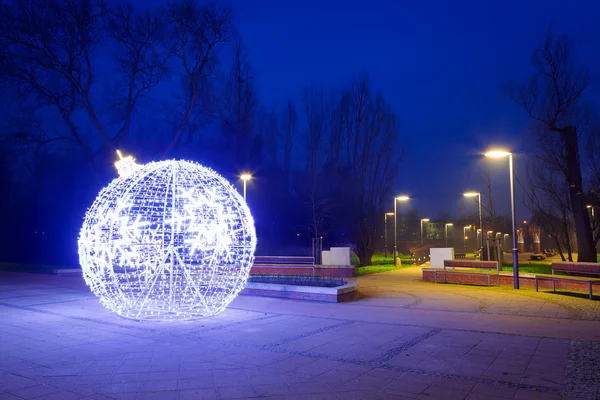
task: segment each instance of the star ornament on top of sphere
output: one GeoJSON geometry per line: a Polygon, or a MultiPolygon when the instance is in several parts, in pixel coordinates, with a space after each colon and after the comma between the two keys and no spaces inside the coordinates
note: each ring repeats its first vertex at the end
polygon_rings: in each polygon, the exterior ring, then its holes
{"type": "Polygon", "coordinates": [[[229,182],[212,170],[193,162],[170,160],[139,165],[132,156],[124,157],[118,152],[120,160],[115,163],[119,176],[101,191],[86,214],[78,241],[80,261],[85,281],[104,306],[123,317],[135,319],[190,319],[213,316],[223,311],[245,286],[253,262],[256,239],[253,219],[245,202],[229,182]]]}

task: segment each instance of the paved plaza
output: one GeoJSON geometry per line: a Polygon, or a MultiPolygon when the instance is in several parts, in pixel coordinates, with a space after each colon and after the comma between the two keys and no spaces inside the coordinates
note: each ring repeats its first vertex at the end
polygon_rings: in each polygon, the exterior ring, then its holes
{"type": "Polygon", "coordinates": [[[527,287],[517,292],[507,287],[493,288],[420,282],[420,268],[410,268],[358,278],[362,298],[354,302],[335,304],[239,296],[225,312],[215,318],[183,323],[139,322],[120,318],[101,306],[80,277],[0,272],[0,399],[246,399],[543,399],[600,398],[600,302],[566,294],[536,293],[527,287]]]}

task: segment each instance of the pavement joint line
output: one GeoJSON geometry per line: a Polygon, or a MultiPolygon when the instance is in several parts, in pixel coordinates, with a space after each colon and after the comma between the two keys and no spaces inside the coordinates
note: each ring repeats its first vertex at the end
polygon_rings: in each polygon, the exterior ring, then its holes
{"type": "Polygon", "coordinates": [[[80,301],[89,301],[94,299],[92,298],[89,298],[85,299],[79,299],[67,300],[51,302],[38,303],[34,304],[30,304],[29,306],[39,306],[57,304],[66,303],[70,303],[80,301]]]}
{"type": "MultiPolygon", "coordinates": [[[[499,386],[548,393],[559,394],[560,390],[555,388],[496,380],[483,377],[475,377],[463,375],[426,371],[413,368],[398,367],[382,363],[378,363],[371,361],[366,361],[326,355],[280,348],[249,344],[236,343],[214,340],[216,342],[238,348],[247,348],[252,349],[292,355],[297,355],[317,359],[322,359],[356,365],[389,370],[397,372],[409,372],[425,376],[430,376],[452,380],[467,381],[475,383],[484,383],[499,386]]],[[[438,333],[433,330],[430,337],[438,333]]]]}
{"type": "Polygon", "coordinates": [[[283,345],[308,337],[331,330],[350,325],[354,324],[354,321],[345,321],[332,325],[328,325],[328,326],[291,337],[263,346],[265,349],[272,348],[283,345]]]}
{"type": "MultiPolygon", "coordinates": [[[[490,307],[487,299],[475,296],[471,296],[467,294],[461,293],[460,296],[477,301],[480,303],[477,309],[474,313],[489,315],[516,315],[508,312],[493,312],[485,310],[490,307]]],[[[398,309],[425,310],[429,310],[428,308],[416,307],[414,306],[422,302],[422,299],[417,302],[401,306],[394,306],[371,304],[365,304],[361,306],[368,307],[398,309]]],[[[594,320],[592,319],[561,317],[557,315],[527,315],[515,314],[519,316],[539,318],[574,320],[594,320]]],[[[445,310],[445,312],[452,313],[471,313],[467,311],[451,310],[445,310]]],[[[417,296],[407,292],[403,292],[403,294],[420,298],[417,296]]],[[[556,302],[551,304],[561,306],[560,303],[556,302]]],[[[368,299],[369,295],[362,297],[368,299]]],[[[537,298],[534,295],[529,297],[537,298]]],[[[569,308],[563,305],[562,307],[569,308]]],[[[550,302],[548,299],[546,302],[550,302]]]]}
{"type": "MultiPolygon", "coordinates": [[[[512,313],[481,311],[478,309],[472,313],[478,314],[489,315],[502,315],[526,317],[539,318],[549,319],[572,320],[584,320],[582,319],[577,319],[561,317],[556,316],[540,315],[513,314],[512,313]]],[[[444,312],[449,313],[471,313],[467,311],[448,310],[444,310],[444,312]]],[[[422,310],[426,311],[431,310],[426,308],[410,308],[416,310],[422,310]]],[[[392,308],[405,308],[403,307],[389,307],[392,308]]],[[[382,307],[380,306],[372,306],[375,307],[382,307]]]]}
{"type": "MultiPolygon", "coordinates": [[[[420,304],[423,300],[423,298],[415,294],[407,292],[403,292],[402,294],[407,296],[411,298],[412,302],[408,304],[401,306],[394,307],[390,306],[386,306],[382,305],[383,306],[371,305],[372,306],[378,307],[395,308],[411,308],[415,305],[416,305],[420,304]]],[[[368,290],[359,294],[361,295],[361,299],[367,299],[371,297],[373,297],[377,298],[379,296],[370,296],[369,294],[364,293],[369,291],[368,290]]],[[[395,296],[389,296],[389,298],[395,299],[395,296]]],[[[405,300],[407,299],[403,299],[401,300],[405,300]]],[[[377,293],[376,291],[373,292],[377,293]]],[[[391,292],[394,293],[396,292],[391,292]]]]}
{"type": "Polygon", "coordinates": [[[400,372],[408,372],[425,376],[431,376],[451,380],[466,381],[474,383],[482,383],[496,386],[527,390],[547,393],[560,394],[560,389],[535,385],[530,385],[512,382],[496,380],[483,377],[475,377],[471,376],[427,371],[411,368],[397,367],[383,364],[377,368],[380,368],[400,372]]]}
{"type": "Polygon", "coordinates": [[[141,327],[129,326],[122,325],[114,322],[106,321],[99,320],[85,317],[73,316],[66,315],[61,313],[51,311],[38,309],[28,306],[21,306],[4,303],[0,301],[0,306],[17,309],[49,315],[61,317],[70,319],[75,320],[84,321],[94,323],[102,325],[113,326],[129,329],[140,330],[157,333],[165,334],[169,334],[169,333],[157,330],[150,328],[141,327]]]}
{"type": "Polygon", "coordinates": [[[381,356],[371,361],[371,363],[376,364],[382,364],[399,355],[407,350],[428,339],[436,335],[443,330],[439,328],[437,329],[433,329],[423,334],[419,335],[397,347],[387,352],[381,356]]]}
{"type": "MultiPolygon", "coordinates": [[[[151,328],[121,325],[115,322],[99,320],[85,317],[71,316],[61,313],[38,309],[32,307],[26,306],[11,305],[6,303],[0,302],[0,306],[34,312],[77,320],[95,323],[102,325],[113,326],[128,329],[137,330],[154,333],[162,335],[168,335],[178,337],[185,337],[185,335],[179,335],[151,328]]],[[[497,335],[508,336],[518,336],[538,338],[563,340],[567,339],[553,337],[533,335],[527,335],[486,331],[482,330],[473,330],[458,328],[444,328],[442,329],[464,332],[481,333],[486,334],[493,333],[497,335]]],[[[390,326],[415,327],[437,329],[427,325],[411,325],[399,323],[383,322],[375,322],[361,321],[332,317],[327,317],[328,319],[358,323],[372,323],[390,326]]],[[[313,318],[324,318],[317,316],[312,317],[308,316],[269,311],[269,314],[275,316],[299,316],[313,318]]],[[[258,313],[263,311],[259,311],[230,307],[228,308],[239,311],[248,311],[258,313]]],[[[544,318],[553,318],[555,317],[542,317],[544,318]]],[[[247,322],[252,320],[244,320],[247,322]]]]}
{"type": "MultiPolygon", "coordinates": [[[[285,354],[303,356],[315,359],[324,359],[351,364],[391,370],[399,372],[410,372],[424,375],[456,380],[460,380],[501,386],[550,393],[560,393],[558,389],[534,385],[528,385],[484,378],[480,378],[451,374],[430,372],[416,369],[391,366],[384,363],[383,359],[388,360],[393,357],[385,358],[386,354],[377,358],[378,362],[346,358],[308,352],[297,351],[277,348],[278,344],[268,345],[259,345],[236,343],[218,340],[209,340],[216,344],[223,344],[229,347],[247,348],[285,354]]],[[[2,306],[36,312],[104,325],[116,326],[121,328],[139,330],[182,338],[186,339],[186,335],[180,335],[144,327],[127,326],[107,321],[103,321],[82,317],[70,316],[54,312],[36,309],[32,307],[11,305],[0,302],[2,306]]],[[[418,341],[414,345],[442,331],[444,329],[436,328],[425,334],[417,337],[418,341]]],[[[281,316],[288,316],[294,314],[274,313],[270,315],[254,319],[256,320],[269,319],[281,316]]],[[[348,325],[360,321],[337,319],[344,322],[321,329],[332,329],[337,325],[348,325]]],[[[415,327],[414,325],[384,323],[388,325],[415,327]]],[[[460,329],[449,329],[447,330],[488,333],[484,332],[460,329]]],[[[500,333],[500,335],[511,336],[536,337],[536,336],[505,334],[500,333]]],[[[398,347],[405,349],[411,347],[405,345],[398,347]]],[[[253,320],[245,320],[234,323],[248,322],[253,320]]],[[[245,311],[257,311],[249,310],[241,310],[245,311]]]]}
{"type": "MultiPolygon", "coordinates": [[[[453,380],[467,381],[477,383],[484,383],[492,385],[549,393],[554,393],[559,394],[560,390],[552,388],[535,385],[528,385],[484,378],[485,377],[478,378],[476,377],[426,371],[413,368],[397,367],[385,364],[377,363],[370,361],[365,361],[354,359],[350,359],[307,352],[297,351],[271,347],[266,347],[259,345],[235,343],[217,340],[210,341],[217,344],[224,344],[230,347],[237,348],[247,348],[291,355],[298,355],[316,359],[323,359],[357,365],[383,369],[399,372],[409,372],[421,375],[448,379],[453,380]]],[[[436,330],[432,330],[431,335],[436,334],[436,330]]]]}
{"type": "MultiPolygon", "coordinates": [[[[14,299],[19,298],[38,297],[40,296],[53,295],[53,293],[47,293],[49,294],[41,293],[37,293],[39,294],[22,295],[14,296],[0,297],[0,300],[14,299]]],[[[87,298],[91,298],[89,299],[95,298],[90,296],[85,296],[87,298]]],[[[19,291],[14,291],[17,292],[19,291]]]]}
{"type": "Polygon", "coordinates": [[[282,316],[280,315],[272,314],[268,314],[263,316],[255,318],[247,319],[229,323],[219,324],[221,325],[216,325],[212,327],[208,327],[205,329],[201,329],[195,330],[183,336],[192,336],[221,329],[226,329],[232,327],[238,326],[250,322],[257,322],[279,318],[282,316]]]}
{"type": "MultiPolygon", "coordinates": [[[[0,306],[38,313],[66,318],[74,320],[89,322],[101,325],[112,326],[127,329],[142,331],[161,335],[173,336],[175,337],[186,338],[191,334],[174,334],[174,333],[141,326],[127,326],[114,322],[95,319],[85,317],[73,316],[51,311],[38,309],[30,306],[19,306],[0,302],[0,306]]],[[[230,324],[225,324],[212,328],[207,329],[208,331],[217,329],[235,324],[257,320],[269,319],[279,317],[282,315],[278,315],[270,314],[272,315],[242,321],[238,321],[230,324]]]]}
{"type": "MultiPolygon", "coordinates": [[[[487,330],[479,330],[459,328],[441,328],[444,330],[449,330],[461,332],[467,332],[488,334],[492,333],[496,335],[509,336],[517,336],[537,338],[561,340],[569,340],[564,338],[526,334],[495,332],[487,330]]],[[[430,329],[437,329],[429,325],[411,325],[403,323],[385,322],[378,322],[348,319],[331,316],[327,316],[326,318],[333,320],[346,321],[351,321],[357,323],[371,323],[381,325],[407,327],[416,327],[430,329]]],[[[286,316],[299,316],[306,317],[306,315],[300,314],[286,313],[274,311],[270,311],[271,314],[274,314],[286,316]]],[[[517,315],[518,317],[535,318],[543,318],[564,319],[557,317],[545,317],[517,315]]],[[[240,308],[230,307],[229,308],[242,311],[248,311],[250,310],[240,308]]],[[[381,306],[361,305],[361,307],[379,307],[381,306]]],[[[422,310],[431,311],[433,310],[416,308],[413,310],[422,310]]],[[[583,320],[577,320],[568,318],[569,321],[585,321],[583,320]]],[[[444,310],[445,313],[456,312],[449,310],[444,310]]],[[[325,318],[325,317],[315,316],[312,318],[325,318]]],[[[500,315],[514,315],[512,314],[497,314],[500,315]]],[[[461,312],[460,313],[470,314],[468,312],[461,312]]],[[[389,308],[399,308],[397,307],[386,307],[389,308]]],[[[485,314],[488,315],[497,315],[495,314],[485,314]]]]}

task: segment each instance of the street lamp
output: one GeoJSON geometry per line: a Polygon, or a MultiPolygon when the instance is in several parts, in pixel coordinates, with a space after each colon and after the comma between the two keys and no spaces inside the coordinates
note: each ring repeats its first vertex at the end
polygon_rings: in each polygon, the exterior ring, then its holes
{"type": "Polygon", "coordinates": [[[408,201],[409,197],[405,195],[401,195],[394,198],[394,258],[393,256],[394,266],[398,265],[397,264],[396,262],[397,258],[397,201],[408,201]]]}
{"type": "MultiPolygon", "coordinates": [[[[482,212],[481,193],[479,192],[467,192],[463,194],[463,196],[468,197],[478,197],[478,201],[480,229],[483,229],[482,222],[482,212]]],[[[480,252],[480,259],[483,260],[483,235],[481,235],[480,252]]]]}
{"type": "Polygon", "coordinates": [[[425,245],[424,244],[423,228],[423,224],[424,222],[428,222],[431,220],[427,218],[424,218],[420,220],[421,224],[420,226],[421,230],[421,246],[425,245]]]}
{"type": "Polygon", "coordinates": [[[467,252],[467,247],[466,242],[468,238],[466,232],[466,230],[471,228],[473,226],[469,225],[463,228],[464,246],[465,256],[467,252]]]}
{"type": "MultiPolygon", "coordinates": [[[[513,160],[512,153],[504,150],[495,150],[484,153],[484,156],[492,158],[500,158],[509,157],[509,174],[510,182],[511,202],[512,224],[513,246],[512,252],[513,254],[513,261],[514,289],[519,289],[518,255],[516,228],[515,202],[514,187],[514,179],[513,160]]],[[[499,262],[503,262],[500,259],[499,262]]]]}
{"type": "Polygon", "coordinates": [[[453,224],[451,223],[446,223],[445,226],[445,246],[448,247],[448,226],[453,226],[453,224]]]}
{"type": "Polygon", "coordinates": [[[247,174],[243,174],[239,177],[243,180],[243,196],[245,202],[246,200],[246,189],[247,181],[251,179],[252,179],[252,175],[245,173],[247,174]]]}
{"type": "Polygon", "coordinates": [[[388,244],[387,235],[387,217],[390,216],[394,215],[394,213],[393,212],[389,212],[384,214],[384,244],[385,254],[385,258],[387,258],[387,242],[388,244]]]}

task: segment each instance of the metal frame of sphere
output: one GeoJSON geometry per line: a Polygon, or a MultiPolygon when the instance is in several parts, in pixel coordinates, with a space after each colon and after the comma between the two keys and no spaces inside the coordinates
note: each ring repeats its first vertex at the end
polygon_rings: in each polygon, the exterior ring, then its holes
{"type": "Polygon", "coordinates": [[[79,238],[79,256],[85,281],[104,306],[123,317],[141,320],[154,319],[182,320],[214,316],[223,311],[245,286],[253,262],[256,239],[253,219],[245,202],[229,182],[214,171],[193,162],[171,160],[138,165],[132,157],[124,157],[119,153],[120,160],[115,165],[120,175],[101,191],[86,214],[79,238]]]}

